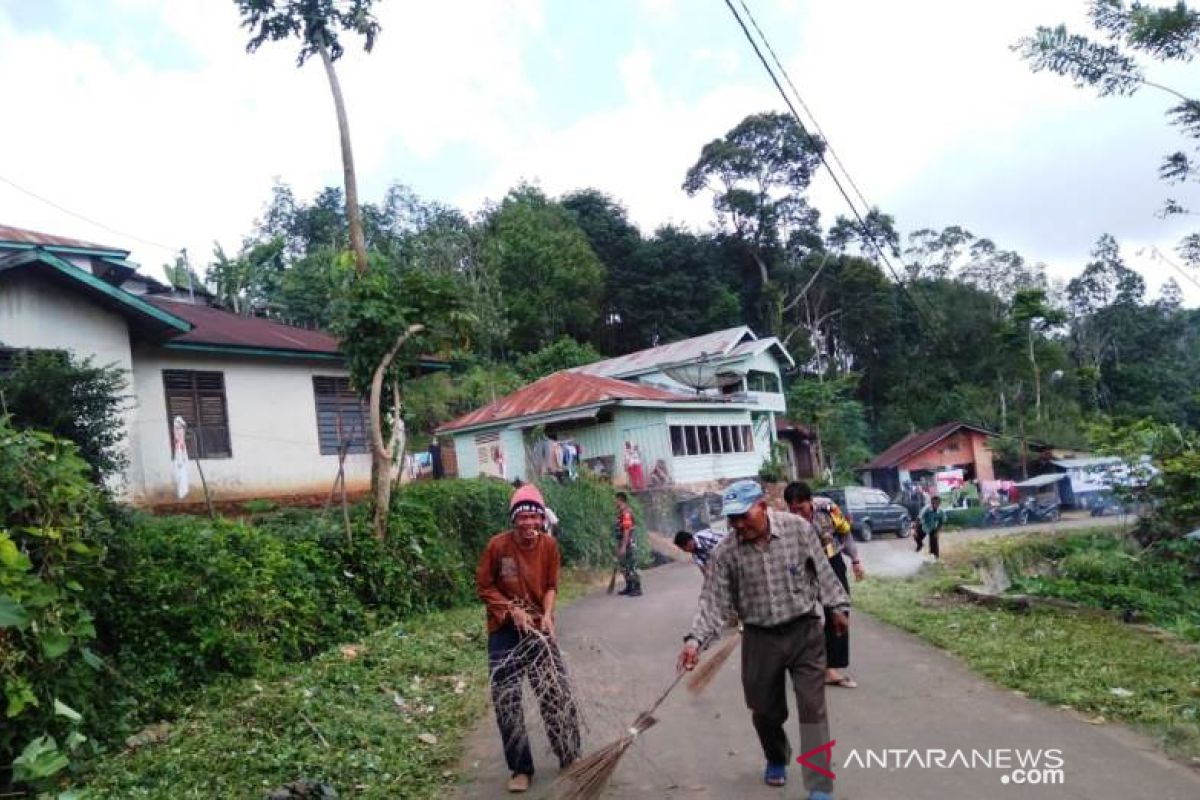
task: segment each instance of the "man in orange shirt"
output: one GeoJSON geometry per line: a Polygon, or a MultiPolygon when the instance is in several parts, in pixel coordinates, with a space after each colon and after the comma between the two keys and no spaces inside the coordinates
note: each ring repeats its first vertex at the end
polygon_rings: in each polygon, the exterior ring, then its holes
{"type": "Polygon", "coordinates": [[[527,792],[534,770],[522,706],[522,682],[527,677],[535,693],[552,748],[563,768],[579,757],[580,741],[577,711],[563,659],[555,640],[554,609],[561,556],[555,539],[544,532],[546,506],[535,484],[524,484],[510,498],[510,529],[491,537],[482,555],[476,574],[477,594],[486,604],[491,693],[510,777],[507,787],[510,792],[527,792]]]}

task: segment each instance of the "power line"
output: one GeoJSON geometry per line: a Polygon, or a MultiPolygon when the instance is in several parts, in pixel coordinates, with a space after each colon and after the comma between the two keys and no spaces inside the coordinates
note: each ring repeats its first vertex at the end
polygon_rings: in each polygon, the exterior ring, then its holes
{"type": "Polygon", "coordinates": [[[0,181],[22,193],[56,209],[61,212],[90,224],[122,238],[132,240],[176,254],[180,253],[180,248],[166,245],[118,230],[71,210],[28,189],[0,174],[0,181]]]}
{"type": "Polygon", "coordinates": [[[790,77],[744,0],[738,0],[746,15],[796,99],[808,116],[814,129],[824,142],[828,151],[860,201],[868,208],[872,205],[865,197],[838,156],[829,139],[819,125],[815,115],[805,102],[790,77]]]}
{"type": "Polygon", "coordinates": [[[724,1],[786,105],[803,134],[808,138],[822,163],[828,171],[831,179],[858,222],[865,238],[872,246],[896,281],[900,289],[912,304],[915,311],[928,330],[933,331],[933,325],[922,306],[904,283],[900,275],[877,240],[837,175],[830,166],[824,154],[824,148],[820,146],[808,130],[771,66],[731,0],[724,1]]]}
{"type": "Polygon", "coordinates": [[[1150,252],[1151,258],[1155,260],[1160,260],[1166,263],[1173,268],[1186,279],[1198,287],[1200,287],[1200,280],[1170,259],[1165,256],[1157,246],[1150,246],[1150,252]]]}

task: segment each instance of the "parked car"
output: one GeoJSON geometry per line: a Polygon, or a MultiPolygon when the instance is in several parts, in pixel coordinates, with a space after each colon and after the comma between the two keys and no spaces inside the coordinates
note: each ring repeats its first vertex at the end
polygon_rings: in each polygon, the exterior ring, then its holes
{"type": "Polygon", "coordinates": [[[859,541],[868,542],[876,533],[893,532],[899,537],[908,537],[912,531],[912,517],[904,506],[893,502],[882,490],[861,486],[847,486],[817,491],[818,495],[827,497],[837,503],[851,523],[853,534],[859,541]]]}

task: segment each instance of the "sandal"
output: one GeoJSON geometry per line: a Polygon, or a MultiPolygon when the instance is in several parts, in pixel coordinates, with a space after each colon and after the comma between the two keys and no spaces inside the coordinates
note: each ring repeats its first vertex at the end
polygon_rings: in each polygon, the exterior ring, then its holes
{"type": "Polygon", "coordinates": [[[852,678],[848,676],[843,676],[837,680],[826,680],[825,685],[828,686],[837,686],[843,688],[851,689],[858,688],[857,682],[852,678]]]}

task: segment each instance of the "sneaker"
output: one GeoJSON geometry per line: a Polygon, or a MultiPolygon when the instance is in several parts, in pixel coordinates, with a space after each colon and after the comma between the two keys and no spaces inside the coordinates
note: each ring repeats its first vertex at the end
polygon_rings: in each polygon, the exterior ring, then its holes
{"type": "Polygon", "coordinates": [[[814,790],[808,796],[809,800],[834,800],[834,796],[830,793],[827,792],[814,790]]]}
{"type": "Polygon", "coordinates": [[[530,786],[530,776],[525,774],[518,773],[511,776],[507,784],[507,791],[511,793],[523,793],[529,790],[530,786]]]}
{"type": "Polygon", "coordinates": [[[768,786],[781,787],[785,785],[787,781],[786,770],[786,764],[774,764],[768,763],[764,772],[764,781],[768,786]]]}
{"type": "Polygon", "coordinates": [[[640,597],[643,593],[640,585],[635,587],[627,592],[623,592],[626,596],[633,597],[640,597]]]}

